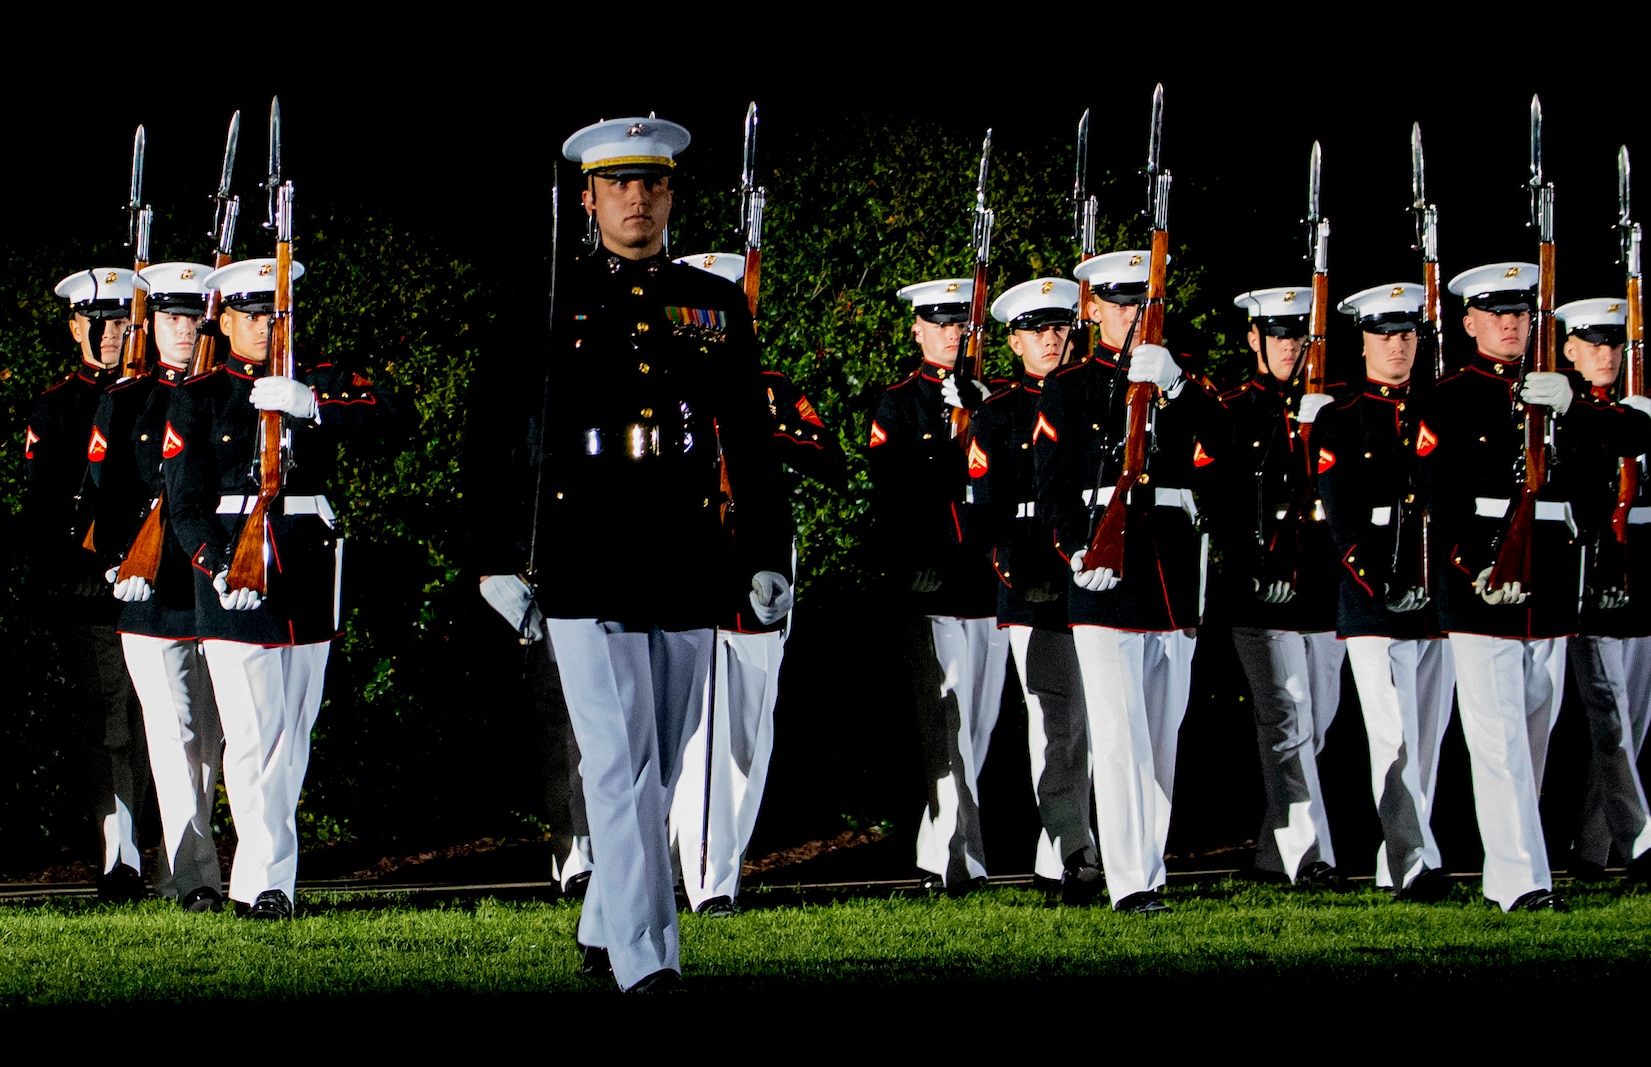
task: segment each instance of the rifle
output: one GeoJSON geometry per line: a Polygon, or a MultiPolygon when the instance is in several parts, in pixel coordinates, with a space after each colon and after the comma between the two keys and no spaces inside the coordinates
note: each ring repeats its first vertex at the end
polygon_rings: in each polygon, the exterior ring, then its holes
{"type": "MultiPolygon", "coordinates": [[[[267,566],[269,555],[268,507],[284,488],[285,475],[291,464],[291,431],[283,411],[260,411],[259,490],[251,512],[247,515],[239,535],[229,571],[228,582],[231,589],[251,589],[263,596],[267,591],[267,566]]],[[[293,320],[292,251],[294,192],[292,181],[281,182],[279,100],[272,103],[270,172],[269,179],[273,217],[263,225],[277,232],[275,306],[271,319],[267,372],[272,376],[294,376],[293,348],[295,333],[293,320]]]]}
{"type": "MultiPolygon", "coordinates": [[[[1518,583],[1522,593],[1529,594],[1534,546],[1534,525],[1538,492],[1546,485],[1552,432],[1547,407],[1522,403],[1525,439],[1521,462],[1523,477],[1519,498],[1499,543],[1497,559],[1486,586],[1492,592],[1512,583],[1518,583]]],[[[1527,225],[1538,227],[1540,239],[1538,301],[1530,365],[1535,372],[1554,372],[1556,365],[1557,337],[1553,313],[1555,284],[1554,184],[1543,180],[1541,144],[1541,109],[1539,97],[1533,95],[1530,116],[1530,165],[1529,169],[1530,217],[1527,225]]]]}
{"type": "Polygon", "coordinates": [[[755,331],[760,286],[762,217],[766,199],[766,190],[755,185],[755,145],[758,120],[757,106],[753,100],[749,105],[745,120],[742,172],[739,190],[740,201],[738,230],[742,237],[744,262],[742,284],[755,331]]]}
{"type": "MultiPolygon", "coordinates": [[[[1080,250],[1080,264],[1096,256],[1097,242],[1098,200],[1088,192],[1087,176],[1089,157],[1088,136],[1089,132],[1090,110],[1086,108],[1078,123],[1074,190],[1072,195],[1073,227],[1074,239],[1080,250]]],[[[1084,330],[1085,340],[1084,352],[1086,356],[1094,351],[1094,323],[1087,318],[1087,306],[1091,298],[1091,285],[1087,277],[1080,281],[1077,314],[1084,330]]]]}
{"type": "MultiPolygon", "coordinates": [[[[140,125],[135,133],[128,209],[128,234],[125,245],[134,248],[134,273],[140,272],[149,265],[151,227],[153,216],[152,208],[142,203],[144,163],[146,140],[144,127],[140,125]]],[[[124,334],[121,358],[121,376],[125,378],[141,376],[145,369],[147,350],[147,291],[140,281],[135,280],[129,324],[124,334]]]]}
{"type": "MultiPolygon", "coordinates": [[[[1619,213],[1616,225],[1621,243],[1621,261],[1626,269],[1627,280],[1626,307],[1626,341],[1622,369],[1621,396],[1645,395],[1643,297],[1641,277],[1641,226],[1631,219],[1630,172],[1628,148],[1620,146],[1618,159],[1619,213]]],[[[1627,590],[1626,559],[1629,513],[1638,498],[1642,476],[1639,457],[1625,457],[1620,460],[1618,495],[1612,514],[1611,527],[1623,566],[1621,588],[1627,590]]]]}
{"type": "MultiPolygon", "coordinates": [[[[986,207],[986,188],[990,159],[992,132],[989,128],[984,139],[979,166],[971,241],[975,259],[970,317],[963,336],[960,340],[954,373],[960,392],[972,380],[977,380],[982,376],[987,313],[988,269],[991,234],[996,214],[986,207]]],[[[971,416],[967,408],[957,407],[950,412],[951,438],[960,442],[964,441],[971,416]]]]}
{"type": "MultiPolygon", "coordinates": [[[[1126,395],[1127,429],[1122,472],[1085,554],[1085,569],[1110,568],[1117,577],[1122,579],[1127,521],[1132,491],[1137,485],[1146,486],[1150,480],[1145,468],[1148,456],[1147,431],[1157,388],[1148,382],[1131,382],[1126,395]]],[[[1145,169],[1148,189],[1148,215],[1154,220],[1147,294],[1132,330],[1136,345],[1162,343],[1167,285],[1168,238],[1167,213],[1171,174],[1160,167],[1163,91],[1161,83],[1154,91],[1148,163],[1145,169]]]]}
{"type": "MultiPolygon", "coordinates": [[[[231,118],[218,188],[211,198],[215,203],[214,224],[208,234],[215,242],[212,266],[217,270],[232,262],[234,231],[240,208],[240,198],[230,193],[239,136],[240,113],[237,109],[231,118]]],[[[208,372],[217,366],[216,350],[219,337],[216,326],[221,309],[221,294],[215,290],[207,294],[206,305],[189,370],[192,376],[208,372]]]]}
{"type": "Polygon", "coordinates": [[[1422,253],[1425,296],[1424,317],[1427,324],[1427,339],[1432,348],[1436,382],[1446,376],[1448,370],[1444,354],[1437,230],[1438,214],[1436,205],[1429,203],[1426,196],[1423,148],[1419,123],[1413,123],[1411,142],[1412,166],[1412,208],[1416,229],[1416,238],[1412,248],[1422,253]]]}
{"type": "MultiPolygon", "coordinates": [[[[542,391],[536,438],[532,455],[535,466],[535,482],[527,561],[523,577],[528,587],[531,601],[537,590],[539,574],[537,566],[537,546],[543,490],[543,472],[545,464],[546,424],[548,417],[552,375],[548,367],[542,391]]],[[[553,331],[555,324],[556,286],[560,231],[559,182],[556,177],[557,172],[553,163],[553,183],[551,191],[551,236],[548,328],[553,331]]],[[[520,624],[522,640],[526,643],[528,620],[532,614],[531,608],[520,624]]]]}

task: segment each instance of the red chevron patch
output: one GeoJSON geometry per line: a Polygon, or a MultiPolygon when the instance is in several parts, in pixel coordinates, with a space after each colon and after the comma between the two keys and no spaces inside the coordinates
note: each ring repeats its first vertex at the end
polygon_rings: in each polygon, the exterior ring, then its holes
{"type": "Polygon", "coordinates": [[[1336,461],[1336,456],[1327,449],[1321,448],[1319,454],[1318,466],[1317,471],[1321,474],[1325,472],[1335,465],[1336,461]]]}
{"type": "Polygon", "coordinates": [[[93,426],[87,452],[88,460],[95,463],[100,462],[105,457],[107,450],[107,440],[98,428],[93,426]]]}
{"type": "Polygon", "coordinates": [[[1417,452],[1419,456],[1427,456],[1436,448],[1438,441],[1437,435],[1422,421],[1419,426],[1417,441],[1417,452]]]}
{"type": "Polygon", "coordinates": [[[874,419],[871,425],[869,447],[876,447],[886,442],[887,438],[887,434],[874,419]]]}
{"type": "Polygon", "coordinates": [[[164,458],[172,458],[181,452],[185,446],[185,441],[168,421],[165,429],[162,446],[162,453],[164,458]]]}
{"type": "Polygon", "coordinates": [[[801,397],[795,406],[800,418],[812,424],[823,428],[823,422],[809,400],[805,397],[801,397]]]}
{"type": "Polygon", "coordinates": [[[40,439],[34,432],[31,427],[26,426],[25,443],[25,459],[30,460],[34,459],[33,446],[38,443],[40,439]]]}
{"type": "Polygon", "coordinates": [[[1203,448],[1202,443],[1198,441],[1195,445],[1193,460],[1195,467],[1203,467],[1212,464],[1214,461],[1203,448]]]}
{"type": "Polygon", "coordinates": [[[987,455],[977,442],[971,440],[967,455],[969,476],[973,478],[981,477],[987,473],[989,465],[987,455]]]}
{"type": "Polygon", "coordinates": [[[1041,412],[1037,418],[1032,436],[1032,441],[1035,445],[1040,436],[1046,436],[1052,442],[1056,442],[1058,437],[1054,427],[1041,412]]]}

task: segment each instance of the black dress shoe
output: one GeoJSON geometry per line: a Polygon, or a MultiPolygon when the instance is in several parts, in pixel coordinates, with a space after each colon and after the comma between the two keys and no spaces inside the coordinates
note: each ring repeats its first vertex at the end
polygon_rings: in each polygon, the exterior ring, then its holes
{"type": "Polygon", "coordinates": [[[245,913],[247,919],[257,921],[275,921],[292,919],[293,906],[284,891],[272,889],[261,892],[245,913]]]}
{"type": "Polygon", "coordinates": [[[1449,876],[1440,869],[1426,868],[1416,875],[1408,885],[1394,891],[1394,898],[1398,901],[1424,903],[1436,903],[1445,899],[1450,892],[1451,884],[1449,876]]]}
{"type": "Polygon", "coordinates": [[[1153,915],[1167,913],[1172,910],[1162,899],[1158,890],[1149,890],[1128,895],[1116,903],[1114,911],[1144,915],[1153,915]]]}
{"type": "Polygon", "coordinates": [[[587,946],[580,944],[579,948],[582,956],[581,973],[588,976],[599,976],[611,973],[611,963],[608,951],[604,948],[599,946],[587,946]]]}
{"type": "Polygon", "coordinates": [[[123,863],[118,863],[110,870],[98,876],[97,884],[97,893],[100,903],[133,903],[144,899],[147,895],[147,890],[142,877],[137,870],[123,863]]]}
{"type": "Polygon", "coordinates": [[[1509,908],[1509,912],[1520,911],[1544,911],[1567,912],[1571,909],[1564,898],[1550,890],[1538,889],[1526,893],[1517,898],[1509,908]]]}
{"type": "Polygon", "coordinates": [[[1341,891],[1345,886],[1336,868],[1325,861],[1313,861],[1299,870],[1295,882],[1297,888],[1312,890],[1341,891]]]}
{"type": "Polygon", "coordinates": [[[943,875],[932,873],[923,873],[919,881],[919,889],[931,895],[945,891],[945,880],[943,875]]]}
{"type": "Polygon", "coordinates": [[[712,918],[728,918],[738,915],[741,910],[736,901],[728,896],[716,896],[703,902],[695,909],[695,913],[712,918]]]}
{"type": "Polygon", "coordinates": [[[679,972],[669,969],[663,969],[645,976],[623,992],[629,994],[677,993],[682,991],[682,979],[679,972]]]}
{"type": "Polygon", "coordinates": [[[587,894],[591,877],[591,872],[585,871],[574,875],[562,886],[562,892],[565,897],[576,900],[584,900],[587,894]]]}
{"type": "Polygon", "coordinates": [[[222,910],[224,899],[221,893],[212,887],[202,886],[191,891],[178,901],[184,912],[195,913],[217,912],[222,910]]]}
{"type": "Polygon", "coordinates": [[[1651,885],[1651,849],[1636,857],[1627,864],[1625,878],[1628,883],[1643,885],[1651,885]]]}
{"type": "Polygon", "coordinates": [[[1098,866],[1084,865],[1074,868],[1069,868],[1064,873],[1060,885],[1060,899],[1063,906],[1090,906],[1104,891],[1106,883],[1103,871],[1098,866]]]}

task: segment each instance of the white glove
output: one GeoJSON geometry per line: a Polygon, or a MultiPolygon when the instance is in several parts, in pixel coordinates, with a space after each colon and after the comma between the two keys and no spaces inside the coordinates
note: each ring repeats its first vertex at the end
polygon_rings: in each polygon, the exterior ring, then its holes
{"type": "Polygon", "coordinates": [[[217,592],[220,605],[226,610],[255,610],[261,605],[262,597],[253,589],[230,589],[228,583],[228,568],[224,568],[213,578],[213,585],[217,592]]]}
{"type": "Polygon", "coordinates": [[[1530,595],[1522,591],[1520,582],[1511,582],[1496,591],[1489,590],[1489,581],[1494,567],[1486,567],[1474,581],[1474,587],[1488,605],[1508,605],[1521,603],[1530,595]]]}
{"type": "Polygon", "coordinates": [[[1296,595],[1292,583],[1280,580],[1271,582],[1264,590],[1258,580],[1254,580],[1255,584],[1255,596],[1261,601],[1268,604],[1283,604],[1288,602],[1296,595]]]}
{"type": "Polygon", "coordinates": [[[1172,399],[1177,395],[1184,382],[1181,369],[1176,363],[1168,349],[1160,345],[1142,344],[1133,349],[1130,358],[1131,362],[1128,371],[1128,380],[1132,382],[1146,382],[1156,386],[1172,399]]]}
{"type": "Polygon", "coordinates": [[[1521,389],[1521,399],[1527,403],[1551,407],[1560,415],[1565,414],[1573,400],[1573,389],[1566,377],[1558,372],[1533,372],[1525,376],[1521,389]]]}
{"type": "Polygon", "coordinates": [[[1312,424],[1320,411],[1334,402],[1334,398],[1327,394],[1304,394],[1300,401],[1297,422],[1304,425],[1312,424]]]}
{"type": "Polygon", "coordinates": [[[104,576],[106,581],[112,585],[118,583],[119,565],[107,569],[104,576]]]}
{"type": "Polygon", "coordinates": [[[537,639],[542,636],[542,616],[537,610],[527,583],[519,575],[487,575],[480,580],[480,592],[488,604],[521,636],[537,639]]]}
{"type": "Polygon", "coordinates": [[[1399,595],[1395,596],[1390,591],[1386,606],[1389,611],[1396,613],[1403,613],[1419,610],[1426,606],[1429,600],[1426,590],[1421,587],[1412,586],[1405,589],[1399,595]]]}
{"type": "Polygon", "coordinates": [[[152,588],[148,580],[140,576],[135,576],[116,582],[112,591],[116,599],[128,603],[148,601],[152,595],[152,588]]]}
{"type": "Polygon", "coordinates": [[[276,410],[300,419],[314,419],[318,411],[317,401],[312,390],[296,380],[285,376],[273,375],[258,379],[253,385],[249,398],[252,404],[260,410],[276,410]]]}
{"type": "Polygon", "coordinates": [[[1597,607],[1601,610],[1610,611],[1622,608],[1629,602],[1629,597],[1625,590],[1614,588],[1602,591],[1596,594],[1595,601],[1597,607]]]}
{"type": "Polygon", "coordinates": [[[791,611],[794,601],[794,595],[789,581],[780,573],[766,570],[757,573],[752,580],[752,591],[749,596],[759,622],[765,626],[774,624],[791,611]]]}
{"type": "Polygon", "coordinates": [[[1100,567],[1093,569],[1084,569],[1084,551],[1077,551],[1070,559],[1075,582],[1079,587],[1092,592],[1106,592],[1116,587],[1121,580],[1110,568],[1100,567]]]}
{"type": "Polygon", "coordinates": [[[1639,395],[1630,395],[1622,398],[1619,402],[1622,406],[1630,408],[1651,417],[1651,398],[1639,395]]]}
{"type": "Polygon", "coordinates": [[[932,592],[939,588],[941,583],[938,572],[932,568],[924,568],[919,570],[914,574],[910,584],[911,591],[919,593],[927,593],[932,592]]]}
{"type": "Polygon", "coordinates": [[[952,407],[970,410],[980,405],[990,394],[990,388],[982,381],[972,378],[968,380],[971,394],[978,394],[977,398],[968,398],[961,394],[956,376],[948,376],[942,382],[941,390],[944,401],[952,407]]]}

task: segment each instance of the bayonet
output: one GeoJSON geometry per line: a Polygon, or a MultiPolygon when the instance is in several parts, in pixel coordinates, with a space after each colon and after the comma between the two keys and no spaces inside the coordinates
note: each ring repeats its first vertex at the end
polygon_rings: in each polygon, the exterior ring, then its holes
{"type": "Polygon", "coordinates": [[[758,120],[757,104],[753,101],[749,103],[744,123],[744,140],[740,189],[740,207],[739,230],[748,247],[760,247],[760,218],[763,193],[755,184],[755,155],[758,120]]]}
{"type": "Polygon", "coordinates": [[[1155,86],[1152,105],[1148,160],[1145,170],[1147,178],[1147,207],[1145,214],[1155,217],[1160,199],[1158,178],[1161,171],[1160,165],[1163,112],[1163,87],[1160,83],[1155,86]]]}
{"type": "Polygon", "coordinates": [[[1530,200],[1530,215],[1528,226],[1539,226],[1541,222],[1541,193],[1544,183],[1542,163],[1542,112],[1539,96],[1533,94],[1530,109],[1530,150],[1528,188],[1530,200]]]}
{"type": "MultiPolygon", "coordinates": [[[[1632,233],[1634,226],[1631,208],[1630,160],[1627,146],[1622,144],[1619,148],[1618,159],[1618,220],[1616,225],[1621,243],[1621,260],[1625,265],[1629,265],[1632,233]]],[[[1629,274],[1637,276],[1639,272],[1637,264],[1631,264],[1629,274]]]]}
{"type": "Polygon", "coordinates": [[[1082,250],[1085,246],[1086,232],[1086,211],[1089,198],[1087,175],[1089,156],[1088,142],[1090,118],[1090,111],[1087,107],[1077,124],[1075,176],[1072,198],[1072,215],[1074,240],[1082,250]]]}
{"type": "Polygon", "coordinates": [[[216,241],[215,253],[220,257],[229,257],[232,253],[234,227],[239,211],[239,198],[232,195],[231,188],[240,130],[240,113],[238,109],[231,117],[219,183],[214,195],[215,211],[213,228],[208,235],[216,241]]]}
{"type": "Polygon", "coordinates": [[[272,99],[270,115],[269,129],[268,173],[265,185],[267,193],[267,217],[262,226],[266,229],[275,229],[277,217],[277,202],[282,180],[281,116],[278,97],[272,99]]]}
{"type": "Polygon", "coordinates": [[[137,242],[139,235],[140,214],[143,210],[143,185],[146,139],[144,126],[139,125],[135,133],[133,151],[128,204],[127,208],[129,216],[128,235],[125,244],[130,247],[137,242]]]}
{"type": "Polygon", "coordinates": [[[1427,205],[1425,182],[1425,169],[1422,138],[1419,122],[1414,122],[1411,139],[1412,173],[1412,205],[1414,210],[1423,211],[1427,205]]]}
{"type": "Polygon", "coordinates": [[[1320,227],[1323,221],[1321,213],[1321,176],[1322,156],[1320,143],[1315,140],[1310,155],[1309,196],[1308,212],[1306,220],[1308,227],[1308,260],[1314,261],[1318,252],[1320,227]]]}

